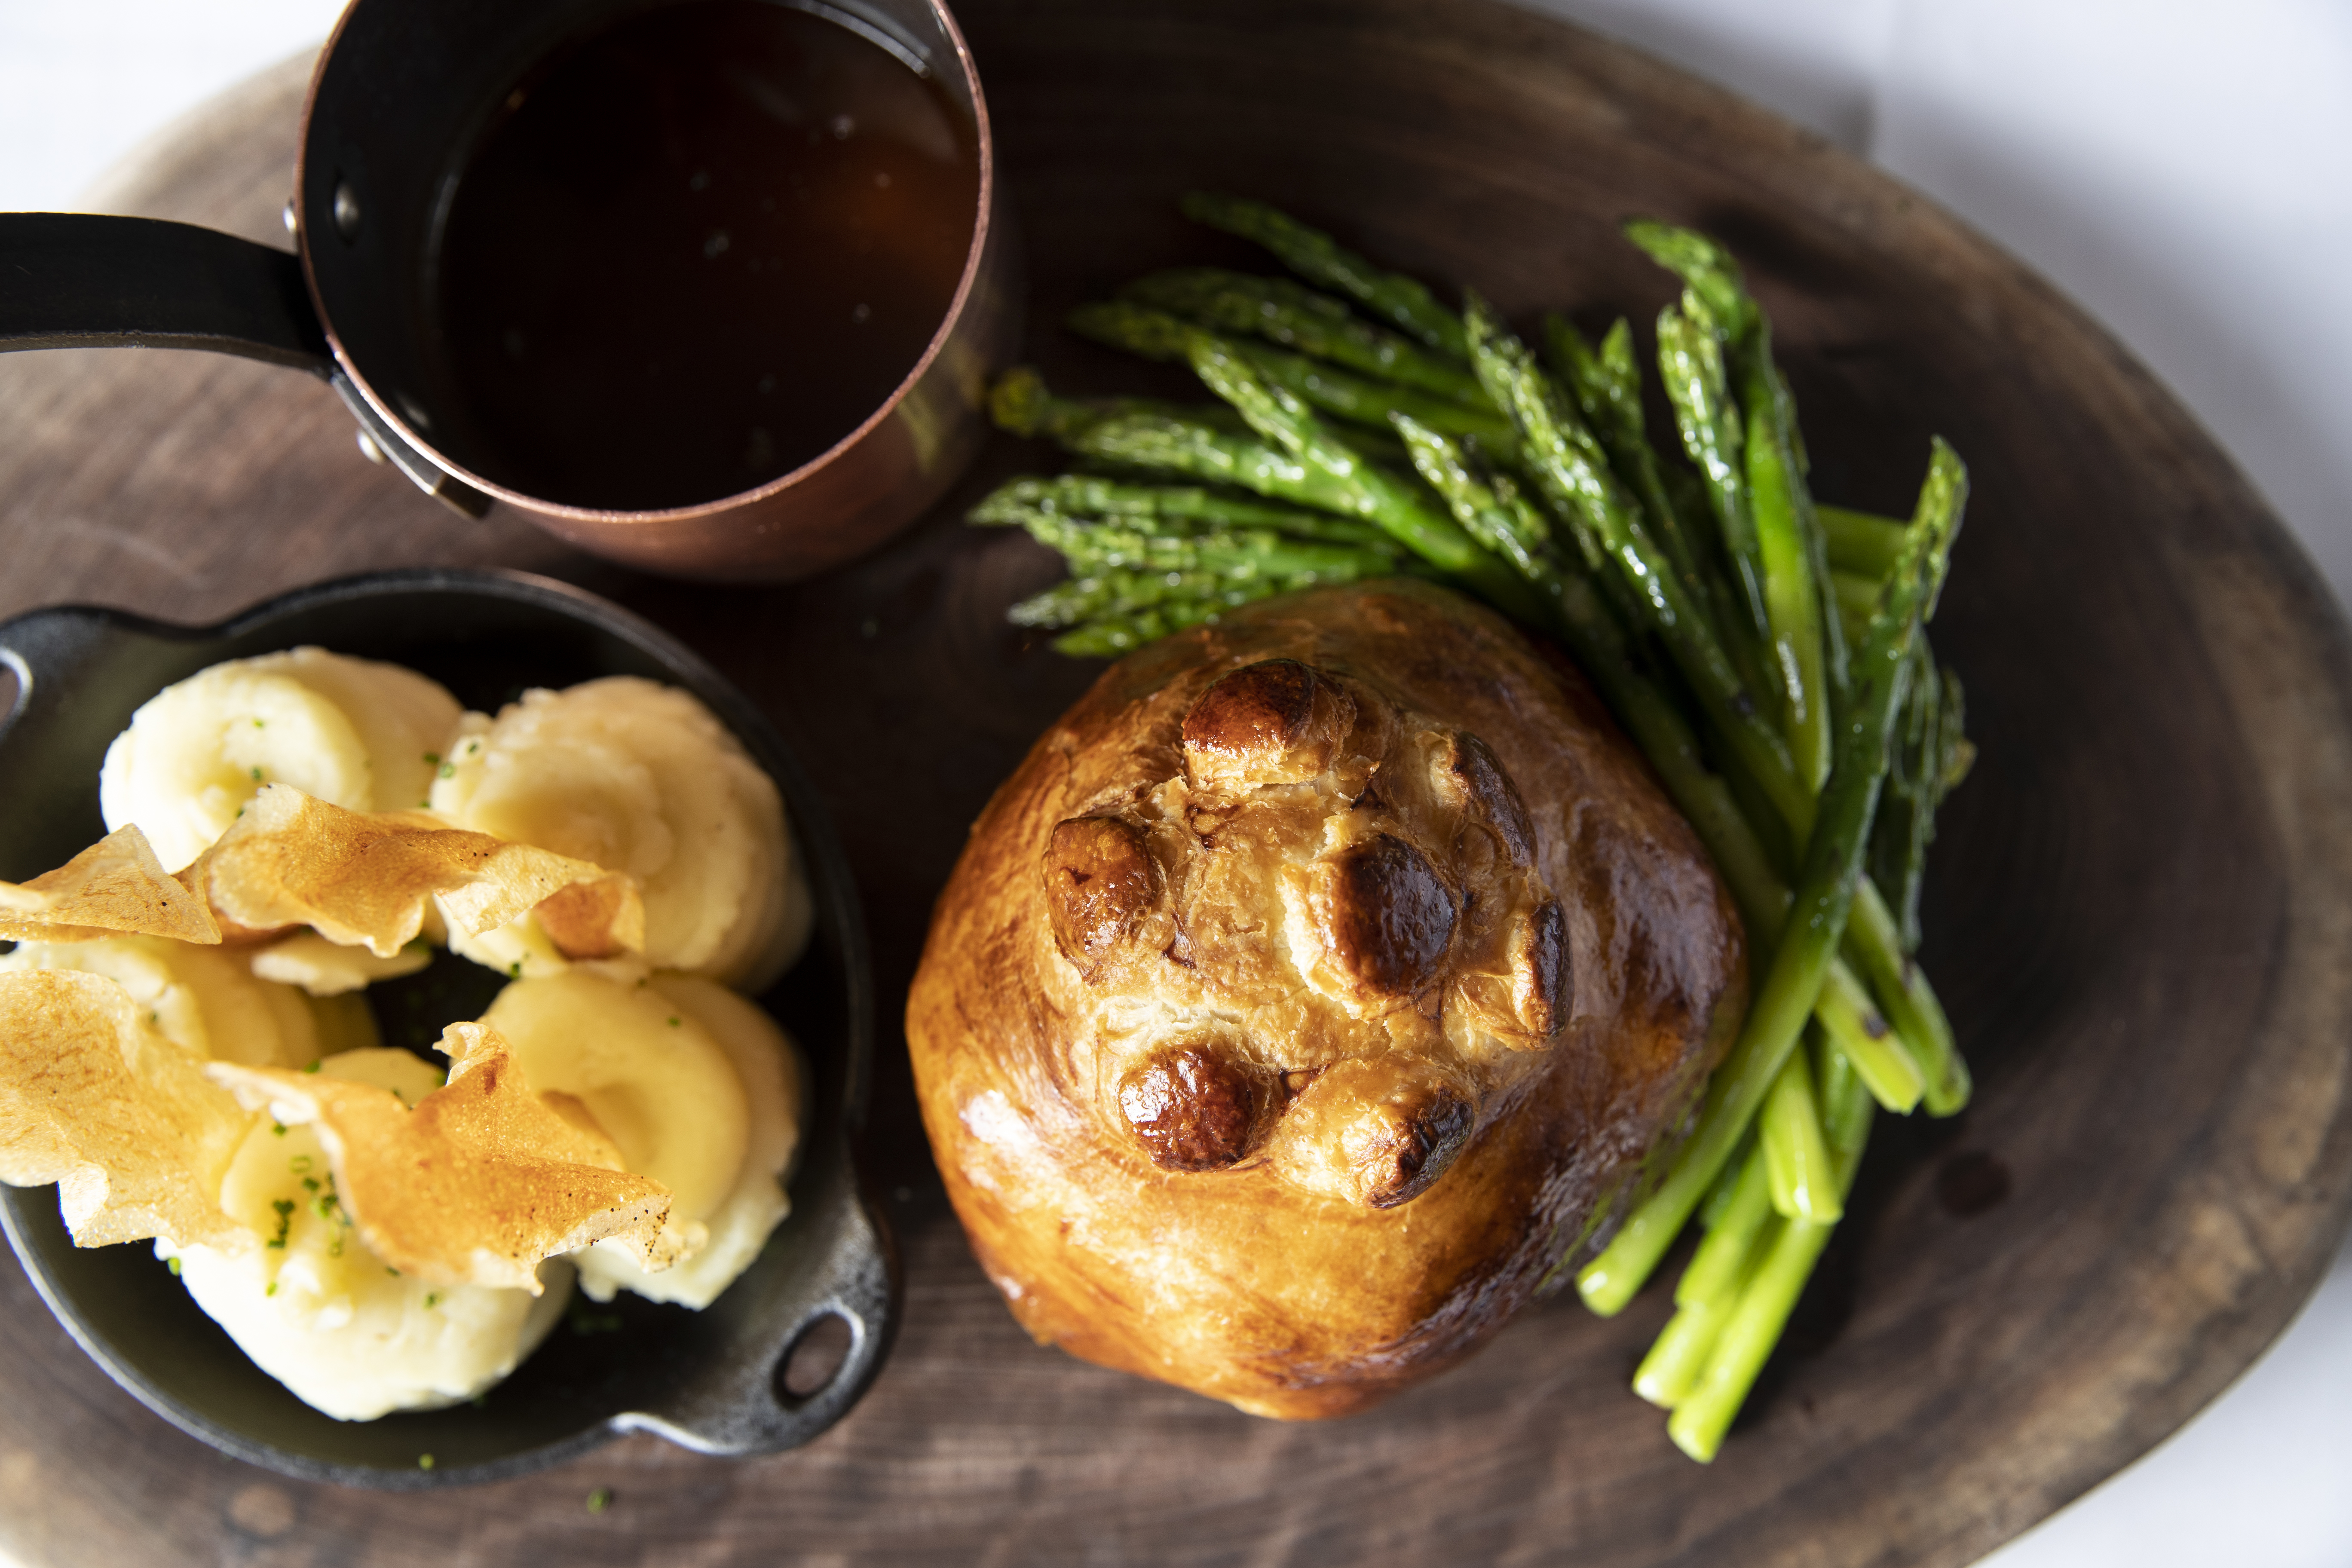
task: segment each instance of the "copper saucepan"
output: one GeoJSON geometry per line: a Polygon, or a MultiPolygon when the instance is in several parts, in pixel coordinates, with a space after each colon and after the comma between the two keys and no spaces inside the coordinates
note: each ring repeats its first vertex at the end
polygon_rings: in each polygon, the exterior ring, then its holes
{"type": "Polygon", "coordinates": [[[736,495],[665,510],[606,510],[538,497],[491,478],[503,465],[466,431],[434,361],[433,245],[457,176],[494,109],[536,61],[600,26],[649,7],[646,0],[354,0],[320,58],[306,104],[294,196],[287,208],[296,255],[188,225],[90,215],[0,214],[0,350],[102,346],[181,347],[231,353],[304,369],[330,381],[359,422],[361,447],[451,506],[476,516],[501,500],[581,549],[659,573],[708,579],[788,581],[856,556],[910,521],[945,491],[982,442],[986,380],[1009,356],[1020,335],[1019,257],[1001,206],[989,112],[965,41],[941,0],[775,0],[848,26],[925,74],[970,121],[978,158],[977,208],[962,271],[948,309],[918,362],[883,404],[830,448],[794,469],[736,495]]]}

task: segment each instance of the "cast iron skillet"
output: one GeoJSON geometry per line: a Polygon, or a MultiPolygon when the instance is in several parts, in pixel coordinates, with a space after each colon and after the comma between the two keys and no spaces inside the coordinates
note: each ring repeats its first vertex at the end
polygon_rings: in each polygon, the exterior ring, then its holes
{"type": "MultiPolygon", "coordinates": [[[[22,688],[15,712],[0,722],[0,877],[18,881],[59,864],[102,835],[96,783],[105,747],[147,697],[213,662],[307,644],[405,664],[443,682],[467,707],[490,712],[530,686],[560,687],[614,673],[644,676],[689,689],[726,722],[781,787],[818,906],[816,931],[806,957],[761,1001],[801,1043],[810,1066],[810,1108],[787,1218],[751,1268],[700,1314],[622,1294],[607,1307],[575,1299],[569,1321],[480,1405],[345,1424],[312,1410],[249,1363],[141,1243],[79,1250],[62,1228],[54,1188],[0,1188],[0,1223],[37,1289],[68,1331],[118,1384],[175,1426],[228,1454],[303,1479],[403,1489],[506,1478],[565,1459],[627,1430],[649,1430],[701,1453],[743,1456],[796,1447],[825,1430],[871,1385],[894,1334],[901,1289],[897,1253],[879,1214],[861,1196],[848,1142],[865,1116],[873,1048],[873,999],[864,924],[845,862],[814,792],[764,718],[709,665],[654,626],[583,591],[522,574],[426,569],[374,574],[303,588],[210,627],[177,627],[105,609],[71,606],[38,610],[0,625],[0,655],[22,688]],[[848,1350],[813,1390],[803,1344],[838,1336],[846,1324],[848,1350]]],[[[369,991],[388,1045],[429,1043],[446,1021],[477,1016],[499,983],[491,973],[445,954],[426,973],[369,991]]]]}

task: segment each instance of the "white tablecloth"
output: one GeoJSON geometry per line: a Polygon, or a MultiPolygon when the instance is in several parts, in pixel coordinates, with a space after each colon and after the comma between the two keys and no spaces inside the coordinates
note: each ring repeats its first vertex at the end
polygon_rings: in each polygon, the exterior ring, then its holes
{"type": "MultiPolygon", "coordinates": [[[[1636,44],[1807,124],[1909,180],[2044,273],[2125,341],[2215,433],[2305,542],[2342,597],[2352,595],[2352,2],[2329,0],[1526,0],[1636,44]]],[[[1992,1558],[1988,1568],[2344,1568],[2352,1563],[2352,1262],[2341,1258],[2326,1288],[2273,1352],[2209,1411],[2155,1454],[1992,1558]]],[[[0,209],[65,209],[101,170],[212,95],[326,36],[339,0],[0,0],[0,209]]]]}

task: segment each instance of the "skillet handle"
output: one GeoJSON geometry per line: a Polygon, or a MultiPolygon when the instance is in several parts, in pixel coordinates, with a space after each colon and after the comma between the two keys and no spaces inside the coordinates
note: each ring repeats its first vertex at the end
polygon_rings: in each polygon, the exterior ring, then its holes
{"type": "Polygon", "coordinates": [[[333,368],[326,337],[309,297],[299,263],[294,255],[203,227],[155,219],[79,214],[0,213],[0,351],[68,347],[167,347],[229,353],[329,375],[333,368]]]}
{"type": "Polygon", "coordinates": [[[740,1322],[727,1333],[727,1351],[656,1407],[623,1412],[609,1423],[614,1431],[649,1431],[696,1452],[733,1457],[775,1452],[808,1442],[837,1422],[873,1384],[891,1346],[902,1302],[896,1244],[878,1214],[868,1205],[845,1157],[831,1182],[811,1184],[814,1190],[794,1195],[814,1224],[805,1232],[774,1238],[800,1265],[779,1268],[776,1258],[764,1257],[730,1289],[745,1293],[738,1303],[722,1297],[709,1311],[741,1310],[740,1322]],[[834,1319],[849,1339],[838,1363],[806,1393],[785,1386],[785,1370],[801,1341],[834,1319]]]}

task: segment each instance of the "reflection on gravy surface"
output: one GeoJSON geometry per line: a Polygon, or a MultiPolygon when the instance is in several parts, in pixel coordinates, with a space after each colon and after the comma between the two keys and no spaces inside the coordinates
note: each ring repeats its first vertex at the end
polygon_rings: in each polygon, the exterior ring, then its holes
{"type": "Polygon", "coordinates": [[[459,178],[436,253],[434,286],[446,369],[474,446],[499,455],[483,477],[547,500],[616,510],[691,506],[751,489],[819,456],[880,406],[916,364],[954,296],[974,226],[978,174],[973,126],[933,82],[869,39],[823,16],[758,0],[690,0],[633,15],[556,54],[508,94],[459,178]]]}

